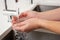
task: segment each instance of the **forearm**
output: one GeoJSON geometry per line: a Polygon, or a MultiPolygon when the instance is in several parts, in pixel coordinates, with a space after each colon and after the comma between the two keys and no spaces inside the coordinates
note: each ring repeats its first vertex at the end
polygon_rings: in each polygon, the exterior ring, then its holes
{"type": "Polygon", "coordinates": [[[59,8],[52,10],[43,12],[39,12],[38,14],[38,18],[42,19],[53,20],[60,20],[60,8],[59,8]]]}
{"type": "Polygon", "coordinates": [[[48,30],[52,31],[58,34],[60,34],[60,21],[53,21],[41,20],[39,23],[40,27],[41,25],[43,29],[44,28],[48,30]]]}

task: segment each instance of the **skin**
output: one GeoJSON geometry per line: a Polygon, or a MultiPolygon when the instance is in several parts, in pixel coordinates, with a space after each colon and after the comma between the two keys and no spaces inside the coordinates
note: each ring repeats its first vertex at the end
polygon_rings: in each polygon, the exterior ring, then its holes
{"type": "Polygon", "coordinates": [[[37,18],[49,20],[58,21],[60,20],[60,8],[56,8],[58,9],[48,10],[50,11],[40,12],[32,11],[28,11],[21,13],[22,14],[18,16],[21,18],[24,18],[22,17],[29,18],[37,18]]]}
{"type": "Polygon", "coordinates": [[[46,29],[54,32],[58,34],[60,34],[60,10],[59,12],[60,8],[57,9],[52,10],[48,11],[42,12],[28,11],[24,12],[20,15],[19,16],[19,17],[14,16],[12,19],[12,26],[13,30],[16,30],[24,32],[29,32],[33,30],[41,28],[45,28],[46,29]]]}

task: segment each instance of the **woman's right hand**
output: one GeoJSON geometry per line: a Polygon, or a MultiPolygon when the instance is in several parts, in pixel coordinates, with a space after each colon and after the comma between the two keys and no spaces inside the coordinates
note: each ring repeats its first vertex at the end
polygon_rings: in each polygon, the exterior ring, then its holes
{"type": "Polygon", "coordinates": [[[38,18],[38,13],[40,12],[32,11],[28,11],[24,12],[19,15],[19,19],[24,20],[32,18],[38,18]]]}

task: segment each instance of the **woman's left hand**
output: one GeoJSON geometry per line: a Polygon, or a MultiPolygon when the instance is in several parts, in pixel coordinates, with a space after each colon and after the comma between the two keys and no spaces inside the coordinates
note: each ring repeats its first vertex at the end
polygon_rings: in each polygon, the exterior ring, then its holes
{"type": "Polygon", "coordinates": [[[12,26],[13,29],[16,30],[24,32],[29,32],[35,29],[36,29],[40,28],[39,24],[40,26],[39,21],[39,19],[37,18],[31,18],[29,19],[28,19],[22,22],[17,23],[13,25],[12,26]]]}

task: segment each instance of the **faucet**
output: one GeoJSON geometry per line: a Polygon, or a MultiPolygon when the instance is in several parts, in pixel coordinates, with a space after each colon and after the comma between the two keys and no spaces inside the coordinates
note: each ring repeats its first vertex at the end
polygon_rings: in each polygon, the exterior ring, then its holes
{"type": "Polygon", "coordinates": [[[8,22],[11,22],[12,20],[12,16],[16,16],[19,15],[19,7],[17,11],[17,12],[10,11],[10,12],[6,10],[6,11],[3,10],[5,13],[2,14],[8,16],[8,22]]]}
{"type": "Polygon", "coordinates": [[[33,0],[31,0],[31,4],[33,4],[33,0]]]}

